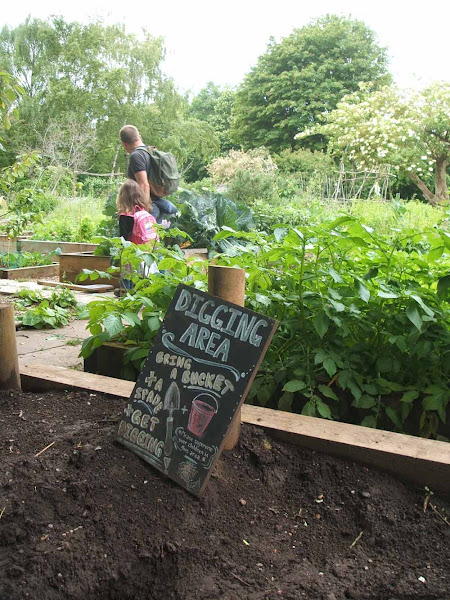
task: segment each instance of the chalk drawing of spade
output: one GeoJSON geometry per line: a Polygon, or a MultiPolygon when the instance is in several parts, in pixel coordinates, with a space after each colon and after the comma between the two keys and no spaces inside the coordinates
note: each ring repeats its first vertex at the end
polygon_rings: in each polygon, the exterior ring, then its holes
{"type": "Polygon", "coordinates": [[[168,411],[169,415],[166,421],[166,434],[164,446],[164,461],[165,471],[167,474],[171,458],[173,443],[172,437],[173,431],[173,412],[180,409],[180,391],[177,383],[173,380],[167,390],[164,398],[163,409],[168,411]]]}

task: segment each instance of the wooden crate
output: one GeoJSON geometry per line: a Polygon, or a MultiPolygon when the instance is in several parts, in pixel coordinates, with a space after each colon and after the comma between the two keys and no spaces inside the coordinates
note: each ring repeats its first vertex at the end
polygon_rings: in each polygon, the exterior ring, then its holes
{"type": "Polygon", "coordinates": [[[106,271],[111,265],[111,257],[107,256],[96,256],[91,252],[78,252],[74,253],[64,253],[60,255],[59,266],[59,277],[61,282],[67,282],[76,283],[80,285],[87,284],[107,284],[119,287],[119,278],[114,275],[111,279],[105,278],[100,278],[93,280],[88,279],[83,282],[76,281],[78,275],[82,273],[83,269],[106,271]]]}

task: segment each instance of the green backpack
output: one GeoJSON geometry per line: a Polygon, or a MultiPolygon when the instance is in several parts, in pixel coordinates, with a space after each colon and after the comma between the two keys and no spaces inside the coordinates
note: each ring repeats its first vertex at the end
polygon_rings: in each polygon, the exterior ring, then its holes
{"type": "Polygon", "coordinates": [[[148,178],[150,187],[153,194],[159,197],[163,197],[168,196],[177,191],[180,179],[181,178],[179,173],[175,157],[172,153],[167,153],[150,146],[140,146],[136,149],[145,149],[150,157],[150,166],[148,178]]]}

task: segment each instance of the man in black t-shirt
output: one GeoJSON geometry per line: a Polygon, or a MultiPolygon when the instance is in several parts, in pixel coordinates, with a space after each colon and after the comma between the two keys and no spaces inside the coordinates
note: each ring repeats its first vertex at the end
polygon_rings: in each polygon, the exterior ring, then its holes
{"type": "Polygon", "coordinates": [[[166,199],[156,196],[151,193],[149,181],[150,163],[150,157],[139,133],[136,127],[131,125],[126,125],[120,129],[119,134],[122,144],[126,152],[130,155],[127,173],[127,177],[136,181],[144,192],[147,197],[151,198],[153,207],[151,213],[155,218],[159,224],[166,215],[171,215],[176,213],[177,209],[172,202],[166,199]]]}

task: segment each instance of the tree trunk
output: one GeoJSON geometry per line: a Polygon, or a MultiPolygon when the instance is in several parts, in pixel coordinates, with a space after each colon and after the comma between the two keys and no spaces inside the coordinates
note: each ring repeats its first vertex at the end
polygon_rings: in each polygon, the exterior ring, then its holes
{"type": "Polygon", "coordinates": [[[416,173],[410,171],[408,174],[410,178],[419,188],[422,192],[426,200],[433,206],[439,205],[440,199],[436,195],[432,193],[423,181],[418,177],[416,173]]]}
{"type": "Polygon", "coordinates": [[[448,160],[445,158],[441,158],[436,161],[435,178],[435,193],[437,197],[440,202],[449,201],[449,196],[447,184],[447,174],[448,160]]]}
{"type": "Polygon", "coordinates": [[[118,142],[114,156],[112,165],[111,169],[110,182],[112,182],[114,175],[114,173],[118,156],[122,144],[118,142]]]}

